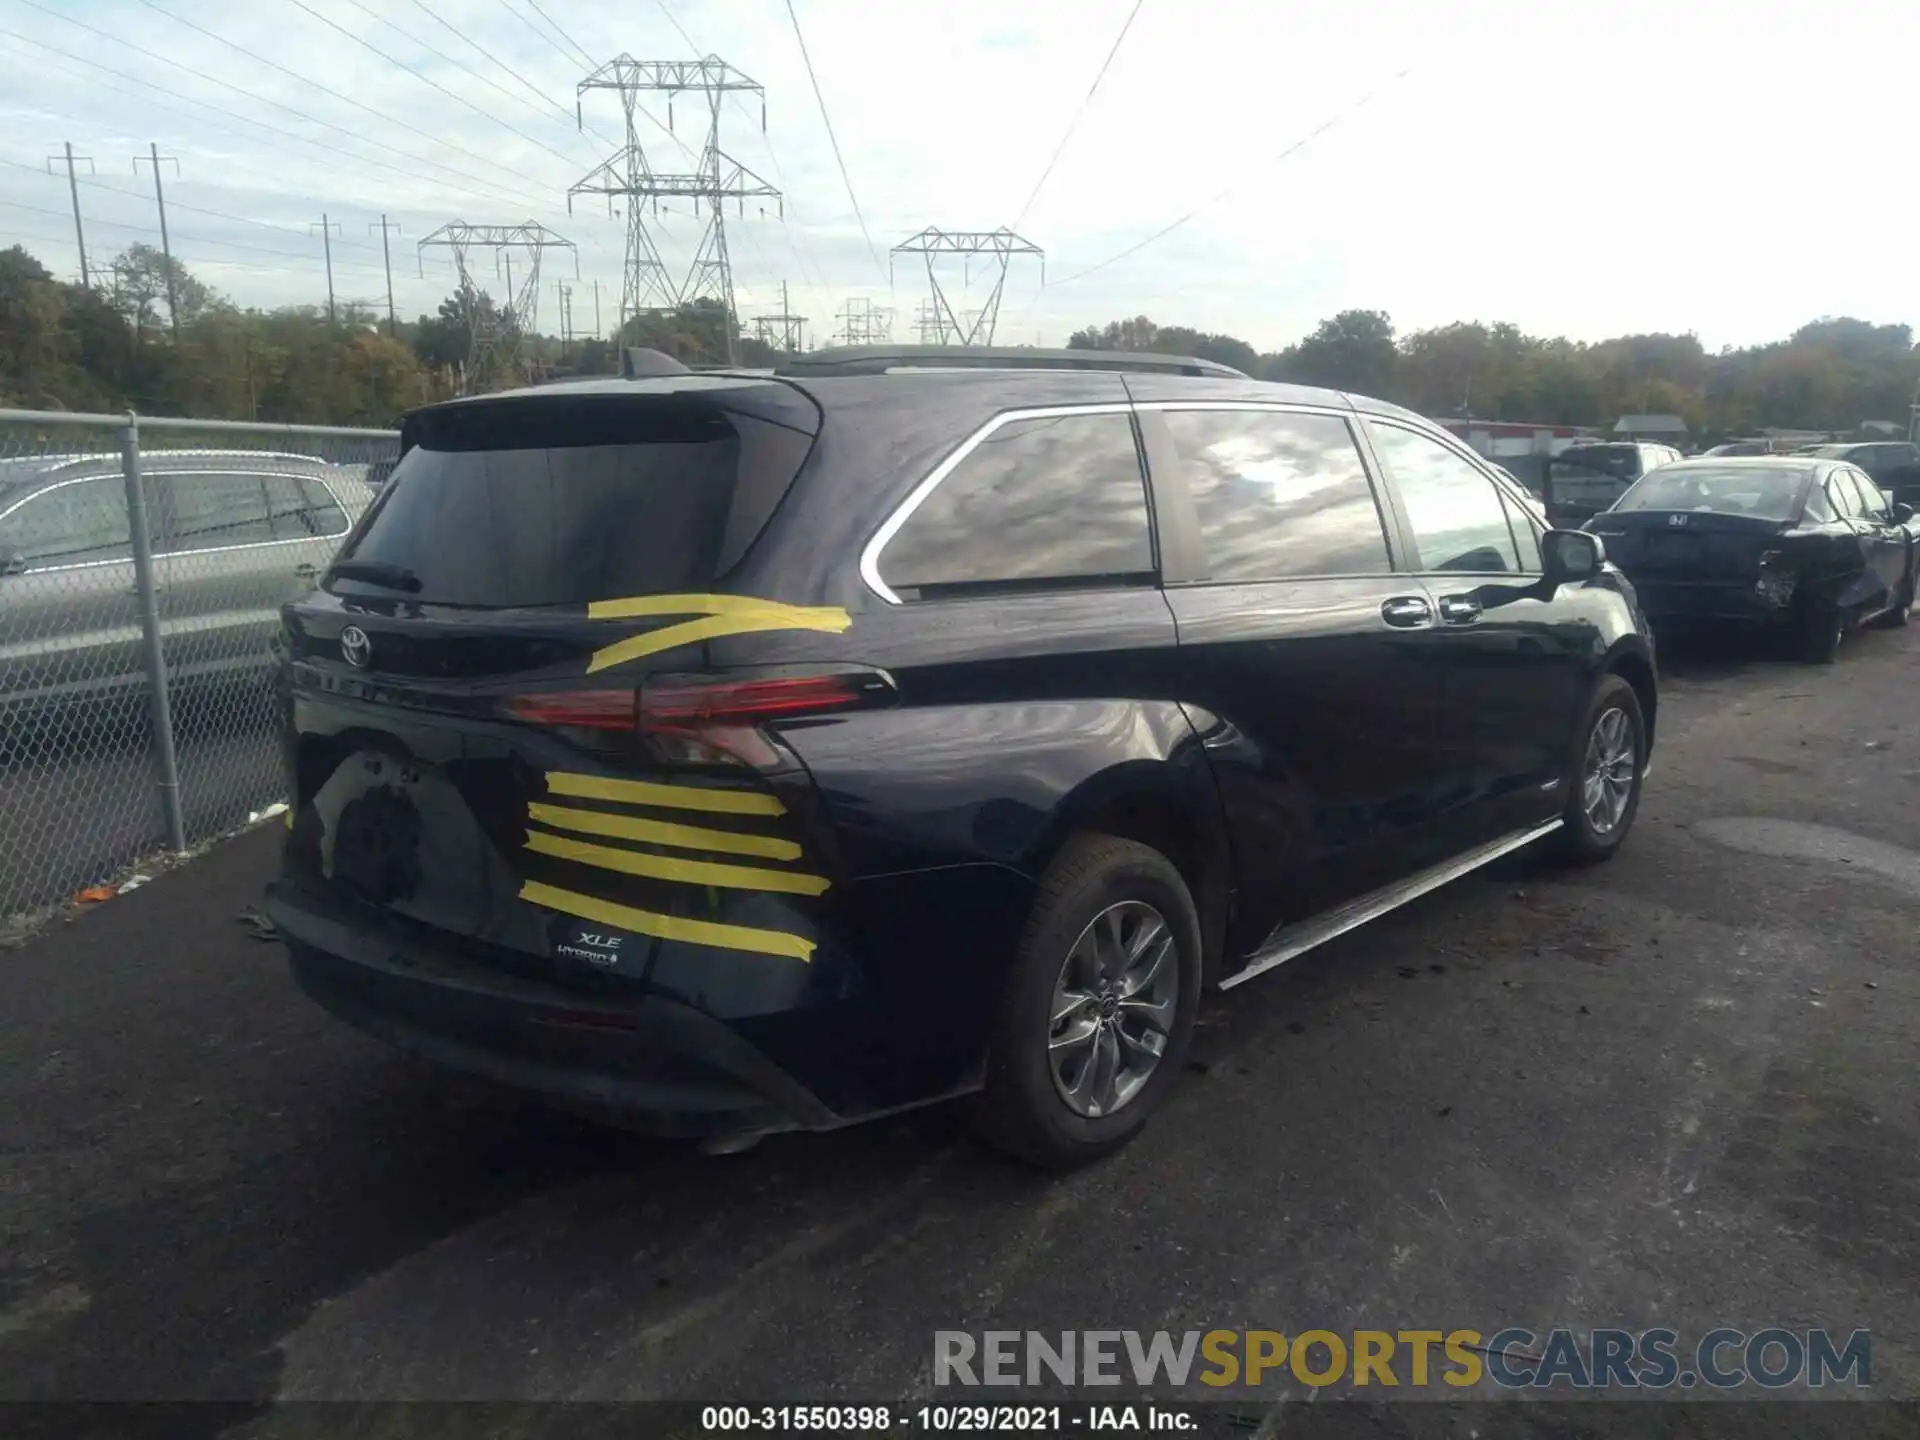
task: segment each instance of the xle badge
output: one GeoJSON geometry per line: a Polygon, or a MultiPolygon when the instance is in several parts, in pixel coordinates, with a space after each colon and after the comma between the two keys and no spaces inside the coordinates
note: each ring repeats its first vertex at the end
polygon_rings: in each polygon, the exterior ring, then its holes
{"type": "Polygon", "coordinates": [[[629,937],[626,933],[586,927],[574,922],[560,925],[553,943],[556,954],[604,969],[618,969],[629,937]]]}

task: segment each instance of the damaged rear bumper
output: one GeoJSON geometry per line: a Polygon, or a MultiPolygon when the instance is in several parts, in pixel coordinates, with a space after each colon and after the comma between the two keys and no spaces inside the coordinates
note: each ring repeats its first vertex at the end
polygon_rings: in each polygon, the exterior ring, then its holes
{"type": "Polygon", "coordinates": [[[836,1127],[843,1118],[720,1019],[658,995],[607,997],[511,974],[421,942],[376,932],[314,908],[283,885],[270,888],[266,909],[288,946],[295,981],[315,1002],[355,1028],[424,1059],[519,1089],[630,1129],[658,1135],[695,1138],[836,1127]]]}

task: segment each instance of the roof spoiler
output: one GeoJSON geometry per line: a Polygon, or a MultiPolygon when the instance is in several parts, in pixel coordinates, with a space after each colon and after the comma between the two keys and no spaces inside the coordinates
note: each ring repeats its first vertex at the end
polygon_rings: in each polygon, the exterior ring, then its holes
{"type": "Polygon", "coordinates": [[[1028,369],[1177,374],[1233,379],[1251,378],[1234,368],[1206,359],[1127,351],[935,345],[900,346],[875,345],[830,347],[784,358],[775,373],[785,376],[871,375],[911,369],[1028,369]]]}
{"type": "Polygon", "coordinates": [[[641,347],[622,347],[622,379],[632,379],[692,373],[689,367],[672,356],[657,349],[641,347]]]}

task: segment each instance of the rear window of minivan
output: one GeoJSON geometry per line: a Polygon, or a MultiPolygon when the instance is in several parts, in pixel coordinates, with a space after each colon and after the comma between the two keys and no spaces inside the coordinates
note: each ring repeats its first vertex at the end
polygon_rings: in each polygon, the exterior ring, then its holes
{"type": "MultiPolygon", "coordinates": [[[[819,424],[817,408],[789,386],[758,386],[688,392],[539,397],[458,403],[409,416],[400,460],[367,523],[339,557],[411,572],[410,597],[422,602],[460,607],[569,607],[603,599],[705,590],[737,563],[768,521],[808,456],[819,424]]],[[[371,581],[335,576],[328,587],[344,593],[388,593],[371,581]]]]}

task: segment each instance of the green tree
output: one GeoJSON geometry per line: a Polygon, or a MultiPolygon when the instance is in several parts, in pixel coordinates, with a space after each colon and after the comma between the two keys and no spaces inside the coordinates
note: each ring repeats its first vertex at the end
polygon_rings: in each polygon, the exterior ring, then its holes
{"type": "Polygon", "coordinates": [[[1390,317],[1383,311],[1347,310],[1321,322],[1314,332],[1267,362],[1267,378],[1388,397],[1395,393],[1400,358],[1390,317]]]}
{"type": "Polygon", "coordinates": [[[169,295],[168,278],[172,276],[172,301],[178,308],[171,318],[183,326],[196,320],[217,302],[215,294],[177,259],[170,261],[160,249],[137,242],[110,261],[108,293],[114,306],[134,329],[136,344],[158,325],[169,295]]]}

